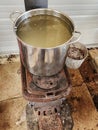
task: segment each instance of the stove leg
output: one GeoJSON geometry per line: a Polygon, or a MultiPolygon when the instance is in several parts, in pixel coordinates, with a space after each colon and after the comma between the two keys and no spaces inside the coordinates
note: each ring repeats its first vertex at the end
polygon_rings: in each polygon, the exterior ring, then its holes
{"type": "Polygon", "coordinates": [[[72,118],[70,105],[68,104],[67,100],[64,100],[62,104],[61,113],[61,118],[63,126],[63,130],[72,130],[73,128],[74,123],[73,122],[73,118],[72,118]]]}
{"type": "Polygon", "coordinates": [[[31,106],[28,104],[27,103],[26,110],[26,114],[27,126],[27,130],[39,130],[38,125],[37,117],[35,115],[33,108],[33,106],[31,106]]]}

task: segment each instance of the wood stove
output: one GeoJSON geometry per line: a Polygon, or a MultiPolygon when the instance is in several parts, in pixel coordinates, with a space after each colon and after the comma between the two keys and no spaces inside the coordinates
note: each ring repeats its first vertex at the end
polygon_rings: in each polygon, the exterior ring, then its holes
{"type": "MultiPolygon", "coordinates": [[[[73,120],[72,120],[70,107],[67,101],[66,97],[69,93],[71,89],[71,83],[70,78],[66,65],[64,67],[61,71],[51,76],[44,76],[34,75],[26,69],[22,62],[22,60],[20,56],[21,66],[21,71],[22,85],[22,89],[23,95],[26,100],[28,100],[28,103],[26,107],[26,112],[27,126],[28,130],[72,130],[73,126],[73,120]]],[[[38,8],[47,8],[48,6],[48,1],[46,0],[24,0],[25,4],[25,9],[28,10],[38,8]]]]}
{"type": "Polygon", "coordinates": [[[21,69],[22,85],[22,89],[24,98],[28,100],[29,102],[26,107],[26,114],[28,130],[71,130],[73,126],[73,120],[72,120],[70,107],[66,99],[66,97],[69,93],[71,89],[71,83],[68,71],[65,65],[63,69],[63,70],[55,75],[47,77],[36,76],[32,74],[27,70],[26,70],[21,61],[21,69]],[[53,125],[54,123],[55,125],[55,126],[53,125]],[[49,119],[49,123],[48,121],[49,119]],[[47,127],[48,125],[48,129],[47,127]]]}

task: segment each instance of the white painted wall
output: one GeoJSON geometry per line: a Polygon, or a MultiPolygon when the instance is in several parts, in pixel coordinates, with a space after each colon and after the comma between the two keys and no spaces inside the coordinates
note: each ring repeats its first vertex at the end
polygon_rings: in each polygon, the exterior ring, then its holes
{"type": "MultiPolygon", "coordinates": [[[[79,41],[85,44],[91,44],[98,43],[98,0],[48,0],[49,9],[50,8],[55,9],[67,14],[72,18],[75,24],[76,28],[76,30],[81,31],[82,35],[79,41]]],[[[0,53],[13,53],[18,52],[18,47],[15,35],[13,31],[13,26],[9,18],[10,13],[17,10],[20,10],[24,12],[24,0],[0,0],[0,53]]]]}

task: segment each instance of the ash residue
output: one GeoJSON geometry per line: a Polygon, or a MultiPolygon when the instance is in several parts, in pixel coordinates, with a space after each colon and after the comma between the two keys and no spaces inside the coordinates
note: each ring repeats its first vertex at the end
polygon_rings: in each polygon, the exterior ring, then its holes
{"type": "Polygon", "coordinates": [[[69,58],[80,60],[84,58],[84,51],[78,48],[74,47],[70,47],[68,51],[68,57],[71,57],[69,58]]]}

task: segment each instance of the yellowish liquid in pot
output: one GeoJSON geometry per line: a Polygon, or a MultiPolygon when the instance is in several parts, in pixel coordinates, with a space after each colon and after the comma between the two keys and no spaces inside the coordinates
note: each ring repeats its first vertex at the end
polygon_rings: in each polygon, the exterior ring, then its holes
{"type": "Polygon", "coordinates": [[[64,43],[70,39],[72,35],[70,29],[66,23],[66,22],[57,17],[49,15],[38,15],[27,19],[20,23],[20,25],[18,27],[17,32],[16,32],[19,38],[27,44],[28,44],[34,47],[49,48],[58,46],[64,43]]]}

